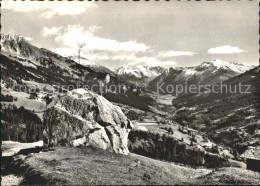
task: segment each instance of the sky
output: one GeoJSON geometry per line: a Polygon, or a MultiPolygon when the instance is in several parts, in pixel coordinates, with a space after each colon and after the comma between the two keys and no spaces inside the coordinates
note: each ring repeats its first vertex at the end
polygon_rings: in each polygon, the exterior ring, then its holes
{"type": "Polygon", "coordinates": [[[259,30],[258,13],[259,10],[258,1],[223,1],[209,2],[203,1],[199,2],[195,1],[142,1],[138,2],[128,1],[110,1],[106,2],[82,1],[71,2],[67,1],[46,1],[42,2],[36,1],[2,1],[2,28],[1,32],[5,34],[18,34],[26,38],[29,42],[38,47],[45,48],[58,53],[64,56],[77,55],[79,47],[81,47],[81,55],[88,59],[105,66],[111,69],[115,69],[125,65],[130,66],[145,65],[170,67],[191,66],[198,65],[205,61],[210,61],[216,59],[252,65],[259,65],[259,42],[258,28],[259,30]]]}

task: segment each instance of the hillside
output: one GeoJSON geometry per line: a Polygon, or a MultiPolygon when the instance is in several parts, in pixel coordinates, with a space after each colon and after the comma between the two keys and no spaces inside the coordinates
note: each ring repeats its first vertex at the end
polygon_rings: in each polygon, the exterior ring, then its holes
{"type": "MultiPolygon", "coordinates": [[[[8,165],[8,161],[4,161],[4,165],[14,166],[16,169],[16,175],[22,176],[23,178],[20,184],[80,184],[95,185],[110,184],[114,185],[131,184],[143,185],[144,184],[166,184],[170,185],[179,184],[199,184],[203,183],[218,184],[257,184],[260,178],[258,173],[248,170],[228,167],[215,170],[202,168],[193,169],[189,167],[185,167],[175,164],[156,160],[133,154],[127,156],[113,153],[97,149],[85,148],[77,148],[59,147],[49,151],[40,153],[32,154],[25,158],[25,156],[21,155],[13,157],[14,162],[8,165]]],[[[6,180],[4,176],[2,182],[4,184],[6,180]]]]}
{"type": "Polygon", "coordinates": [[[68,56],[68,58],[83,66],[88,67],[94,71],[99,72],[107,73],[115,75],[114,72],[103,66],[98,64],[93,61],[90,60],[86,58],[81,56],[79,61],[79,57],[77,56],[68,56]]]}
{"type": "Polygon", "coordinates": [[[21,36],[15,35],[5,35],[1,34],[1,41],[2,51],[1,49],[2,59],[3,79],[10,78],[16,80],[18,79],[31,80],[42,83],[46,83],[59,85],[70,84],[70,83],[75,84],[76,82],[81,83],[87,82],[92,83],[97,82],[97,80],[104,80],[105,76],[109,73],[111,83],[126,83],[128,82],[119,78],[111,71],[105,68],[105,66],[103,70],[99,69],[92,68],[91,66],[79,64],[70,58],[64,57],[57,54],[46,49],[36,47],[31,44],[27,41],[21,36]],[[9,73],[10,77],[6,74],[12,70],[10,69],[17,69],[10,74],[9,73]]]}
{"type": "Polygon", "coordinates": [[[146,94],[145,90],[142,90],[141,93],[136,93],[133,85],[126,80],[120,77],[105,67],[100,66],[94,68],[93,65],[87,65],[79,64],[70,58],[63,57],[46,49],[36,47],[31,44],[21,36],[15,35],[5,35],[1,34],[1,44],[2,48],[1,53],[1,58],[2,80],[1,85],[4,85],[6,89],[11,88],[16,91],[29,93],[31,84],[39,92],[43,93],[43,98],[46,94],[58,92],[65,92],[72,89],[84,87],[100,94],[105,93],[102,95],[114,102],[122,103],[122,99],[124,104],[143,109],[144,110],[149,110],[149,106],[154,105],[154,100],[146,94]],[[138,100],[132,103],[132,99],[138,100]]]}
{"type": "MultiPolygon", "coordinates": [[[[260,76],[259,75],[260,66],[255,68],[240,75],[223,82],[223,85],[234,87],[240,83],[244,85],[250,85],[249,93],[225,93],[225,86],[222,87],[222,93],[217,93],[209,92],[205,92],[199,95],[186,95],[173,100],[173,104],[176,108],[173,119],[183,125],[187,125],[205,132],[218,143],[222,143],[235,149],[240,153],[242,153],[251,146],[256,146],[260,145],[259,142],[260,117],[259,106],[259,96],[260,94],[258,86],[260,76]]],[[[245,91],[246,86],[241,90],[245,91]]]]}

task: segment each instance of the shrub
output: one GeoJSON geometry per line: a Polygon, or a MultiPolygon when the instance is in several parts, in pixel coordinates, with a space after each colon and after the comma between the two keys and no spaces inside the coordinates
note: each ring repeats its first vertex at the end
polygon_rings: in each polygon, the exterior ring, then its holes
{"type": "Polygon", "coordinates": [[[13,96],[9,95],[5,95],[1,94],[1,101],[9,102],[13,102],[14,98],[13,96]]]}
{"type": "Polygon", "coordinates": [[[140,120],[140,114],[137,113],[131,110],[124,115],[126,115],[128,119],[133,120],[140,120]]]}
{"type": "Polygon", "coordinates": [[[36,99],[38,97],[37,93],[30,93],[30,95],[29,99],[36,99]]]}
{"type": "Polygon", "coordinates": [[[168,133],[170,134],[174,134],[174,132],[172,128],[170,126],[168,129],[168,133]]]}

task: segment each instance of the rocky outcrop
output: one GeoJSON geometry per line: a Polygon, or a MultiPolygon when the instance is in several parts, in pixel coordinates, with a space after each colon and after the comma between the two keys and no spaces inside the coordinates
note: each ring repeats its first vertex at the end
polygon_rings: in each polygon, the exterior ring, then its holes
{"type": "Polygon", "coordinates": [[[112,104],[105,98],[85,89],[77,89],[69,92],[65,95],[57,95],[48,106],[48,108],[44,115],[45,120],[44,139],[44,143],[47,145],[69,145],[78,146],[80,145],[97,147],[106,150],[112,150],[117,153],[128,154],[127,140],[129,132],[132,128],[132,124],[123,113],[119,107],[112,104]]]}
{"type": "Polygon", "coordinates": [[[194,166],[204,166],[212,168],[220,167],[230,165],[227,159],[216,154],[206,152],[195,147],[192,147],[176,139],[171,136],[166,135],[162,135],[158,133],[149,132],[138,130],[132,130],[129,135],[129,142],[128,144],[130,152],[136,153],[147,157],[174,162],[186,164],[194,166]]]}

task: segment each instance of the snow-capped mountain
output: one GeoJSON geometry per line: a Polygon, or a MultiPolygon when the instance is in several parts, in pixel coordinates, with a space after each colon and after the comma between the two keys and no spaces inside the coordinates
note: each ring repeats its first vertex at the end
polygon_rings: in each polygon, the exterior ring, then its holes
{"type": "Polygon", "coordinates": [[[137,67],[133,67],[127,66],[122,67],[116,70],[116,74],[130,81],[149,81],[160,75],[165,69],[159,66],[148,66],[138,65],[137,67]]]}
{"type": "Polygon", "coordinates": [[[163,82],[165,87],[170,84],[172,85],[185,84],[185,83],[199,85],[197,84],[204,85],[213,85],[218,83],[229,79],[247,71],[255,67],[253,66],[249,66],[232,62],[228,62],[219,60],[212,60],[214,61],[210,61],[204,62],[198,66],[188,67],[181,67],[173,68],[171,67],[165,70],[161,75],[157,77],[149,83],[149,88],[152,90],[156,91],[157,89],[157,84],[163,82]]]}
{"type": "Polygon", "coordinates": [[[205,68],[212,67],[212,66],[216,68],[215,71],[215,72],[220,69],[231,70],[240,74],[241,73],[243,73],[253,68],[255,66],[249,66],[242,64],[232,62],[228,62],[216,59],[217,60],[215,60],[208,62],[204,62],[200,65],[198,66],[202,68],[204,67],[205,68]]]}
{"type": "Polygon", "coordinates": [[[102,72],[116,75],[113,73],[115,72],[113,72],[109,69],[104,66],[98,64],[93,61],[90,60],[86,58],[81,56],[79,61],[79,57],[75,55],[76,56],[69,56],[68,58],[85,67],[87,67],[93,70],[98,72],[102,72]]]}
{"type": "Polygon", "coordinates": [[[97,68],[101,66],[101,65],[98,64],[93,61],[92,61],[88,59],[85,59],[87,58],[81,56],[79,61],[79,57],[75,55],[76,56],[71,56],[67,57],[69,58],[80,64],[84,66],[97,68]]]}

